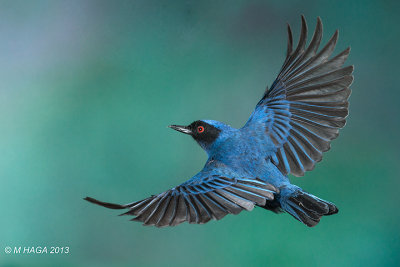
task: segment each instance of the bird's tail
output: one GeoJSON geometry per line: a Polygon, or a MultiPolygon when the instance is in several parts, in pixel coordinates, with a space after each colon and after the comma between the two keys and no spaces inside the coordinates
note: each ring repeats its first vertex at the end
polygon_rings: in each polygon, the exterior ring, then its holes
{"type": "Polygon", "coordinates": [[[298,188],[298,189],[294,191],[290,190],[286,195],[284,192],[281,193],[279,201],[283,209],[295,218],[306,225],[312,227],[319,223],[322,216],[330,215],[338,213],[338,208],[332,203],[321,199],[298,188]]]}

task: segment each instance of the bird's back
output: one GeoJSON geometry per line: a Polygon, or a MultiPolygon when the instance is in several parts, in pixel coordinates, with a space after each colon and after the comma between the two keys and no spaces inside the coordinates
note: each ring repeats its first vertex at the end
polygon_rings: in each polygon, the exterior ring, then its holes
{"type": "Polygon", "coordinates": [[[251,127],[244,127],[240,129],[235,129],[231,131],[229,136],[220,141],[209,155],[209,161],[214,160],[221,162],[241,176],[251,178],[259,178],[268,182],[278,187],[287,182],[288,180],[271,161],[270,156],[273,152],[273,143],[271,139],[261,131],[258,130],[251,127]]]}

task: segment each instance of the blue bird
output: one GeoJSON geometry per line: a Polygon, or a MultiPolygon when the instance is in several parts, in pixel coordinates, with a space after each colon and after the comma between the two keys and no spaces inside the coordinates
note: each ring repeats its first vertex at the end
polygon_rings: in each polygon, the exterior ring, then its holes
{"type": "Polygon", "coordinates": [[[338,136],[339,130],[345,126],[348,109],[349,88],[353,80],[353,66],[342,67],[350,52],[349,48],[331,58],[338,38],[337,30],[323,48],[318,51],[322,36],[322,23],[319,17],[310,43],[306,47],[307,35],[307,23],[302,15],[301,32],[297,46],[293,51],[293,40],[290,25],[288,25],[288,42],[286,58],[278,75],[271,88],[266,90],[247,122],[242,128],[236,129],[224,123],[212,120],[198,120],[187,126],[170,125],[172,129],[190,135],[208,153],[208,159],[203,169],[189,180],[167,191],[130,204],[122,205],[103,202],[86,196],[85,200],[112,209],[129,209],[126,213],[120,214],[136,216],[131,220],[159,227],[174,226],[186,221],[190,223],[203,224],[213,219],[218,220],[229,214],[237,214],[244,210],[251,210],[256,206],[275,212],[287,212],[299,221],[310,227],[317,225],[322,216],[335,214],[339,211],[335,204],[316,197],[290,182],[288,175],[303,176],[306,171],[312,170],[317,162],[321,161],[323,152],[330,150],[330,142],[338,136]]]}

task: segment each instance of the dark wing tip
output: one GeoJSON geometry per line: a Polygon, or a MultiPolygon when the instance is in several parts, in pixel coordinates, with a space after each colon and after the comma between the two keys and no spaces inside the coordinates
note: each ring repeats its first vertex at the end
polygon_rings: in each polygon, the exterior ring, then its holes
{"type": "Polygon", "coordinates": [[[346,55],[350,55],[349,54],[351,50],[350,46],[349,48],[348,46],[346,49],[341,52],[342,53],[346,55]]]}
{"type": "Polygon", "coordinates": [[[305,16],[301,16],[301,25],[300,36],[296,50],[296,52],[299,52],[303,50],[306,44],[307,38],[308,28],[307,23],[304,17],[305,16]]]}
{"type": "Polygon", "coordinates": [[[302,24],[306,25],[307,24],[306,21],[305,16],[302,14],[301,16],[302,24]]]}
{"type": "Polygon", "coordinates": [[[287,48],[286,58],[287,58],[292,54],[293,44],[293,36],[290,24],[288,23],[287,24],[288,39],[287,48]]]}
{"type": "Polygon", "coordinates": [[[345,75],[350,76],[350,82],[348,86],[347,84],[347,88],[350,88],[351,84],[352,85],[354,78],[353,74],[354,70],[354,65],[350,65],[345,67],[344,66],[343,70],[345,74],[345,75]]]}
{"type": "Polygon", "coordinates": [[[125,209],[126,207],[127,206],[118,204],[103,202],[90,197],[86,197],[83,199],[94,204],[96,204],[107,208],[114,209],[125,209]]]}
{"type": "Polygon", "coordinates": [[[322,18],[321,20],[320,16],[317,17],[317,22],[316,26],[321,28],[321,32],[323,27],[322,18]]]}
{"type": "Polygon", "coordinates": [[[322,39],[323,29],[323,25],[322,21],[320,17],[317,17],[317,21],[315,33],[316,31],[320,36],[319,35],[320,40],[319,41],[322,39]]]}
{"type": "Polygon", "coordinates": [[[336,30],[332,38],[333,39],[335,40],[335,44],[337,42],[339,35],[339,29],[336,29],[336,30]]]}

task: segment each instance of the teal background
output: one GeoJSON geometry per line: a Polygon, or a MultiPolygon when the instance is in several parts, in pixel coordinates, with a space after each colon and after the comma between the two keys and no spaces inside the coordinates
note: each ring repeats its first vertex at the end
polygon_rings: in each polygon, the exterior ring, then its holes
{"type": "Polygon", "coordinates": [[[0,1],[0,266],[328,266],[398,266],[400,260],[399,123],[399,5],[396,1],[76,1],[0,1]],[[82,197],[89,196],[112,202],[127,203],[161,192],[186,180],[202,168],[207,156],[190,138],[166,128],[170,124],[187,124],[197,119],[216,119],[238,127],[244,124],[267,85],[271,84],[280,68],[286,52],[286,21],[292,25],[297,42],[301,13],[306,16],[311,31],[315,27],[316,17],[321,15],[324,25],[324,44],[338,27],[340,34],[336,54],[350,45],[352,49],[348,63],[355,65],[355,78],[347,126],[315,169],[302,178],[291,177],[293,182],[319,197],[335,202],[341,210],[338,215],[324,218],[316,228],[307,228],[287,214],[278,215],[258,209],[204,225],[183,225],[167,229],[147,228],[118,215],[118,211],[107,210],[83,201],[82,197]],[[70,255],[8,255],[4,251],[5,246],[70,246],[70,255]]]}

